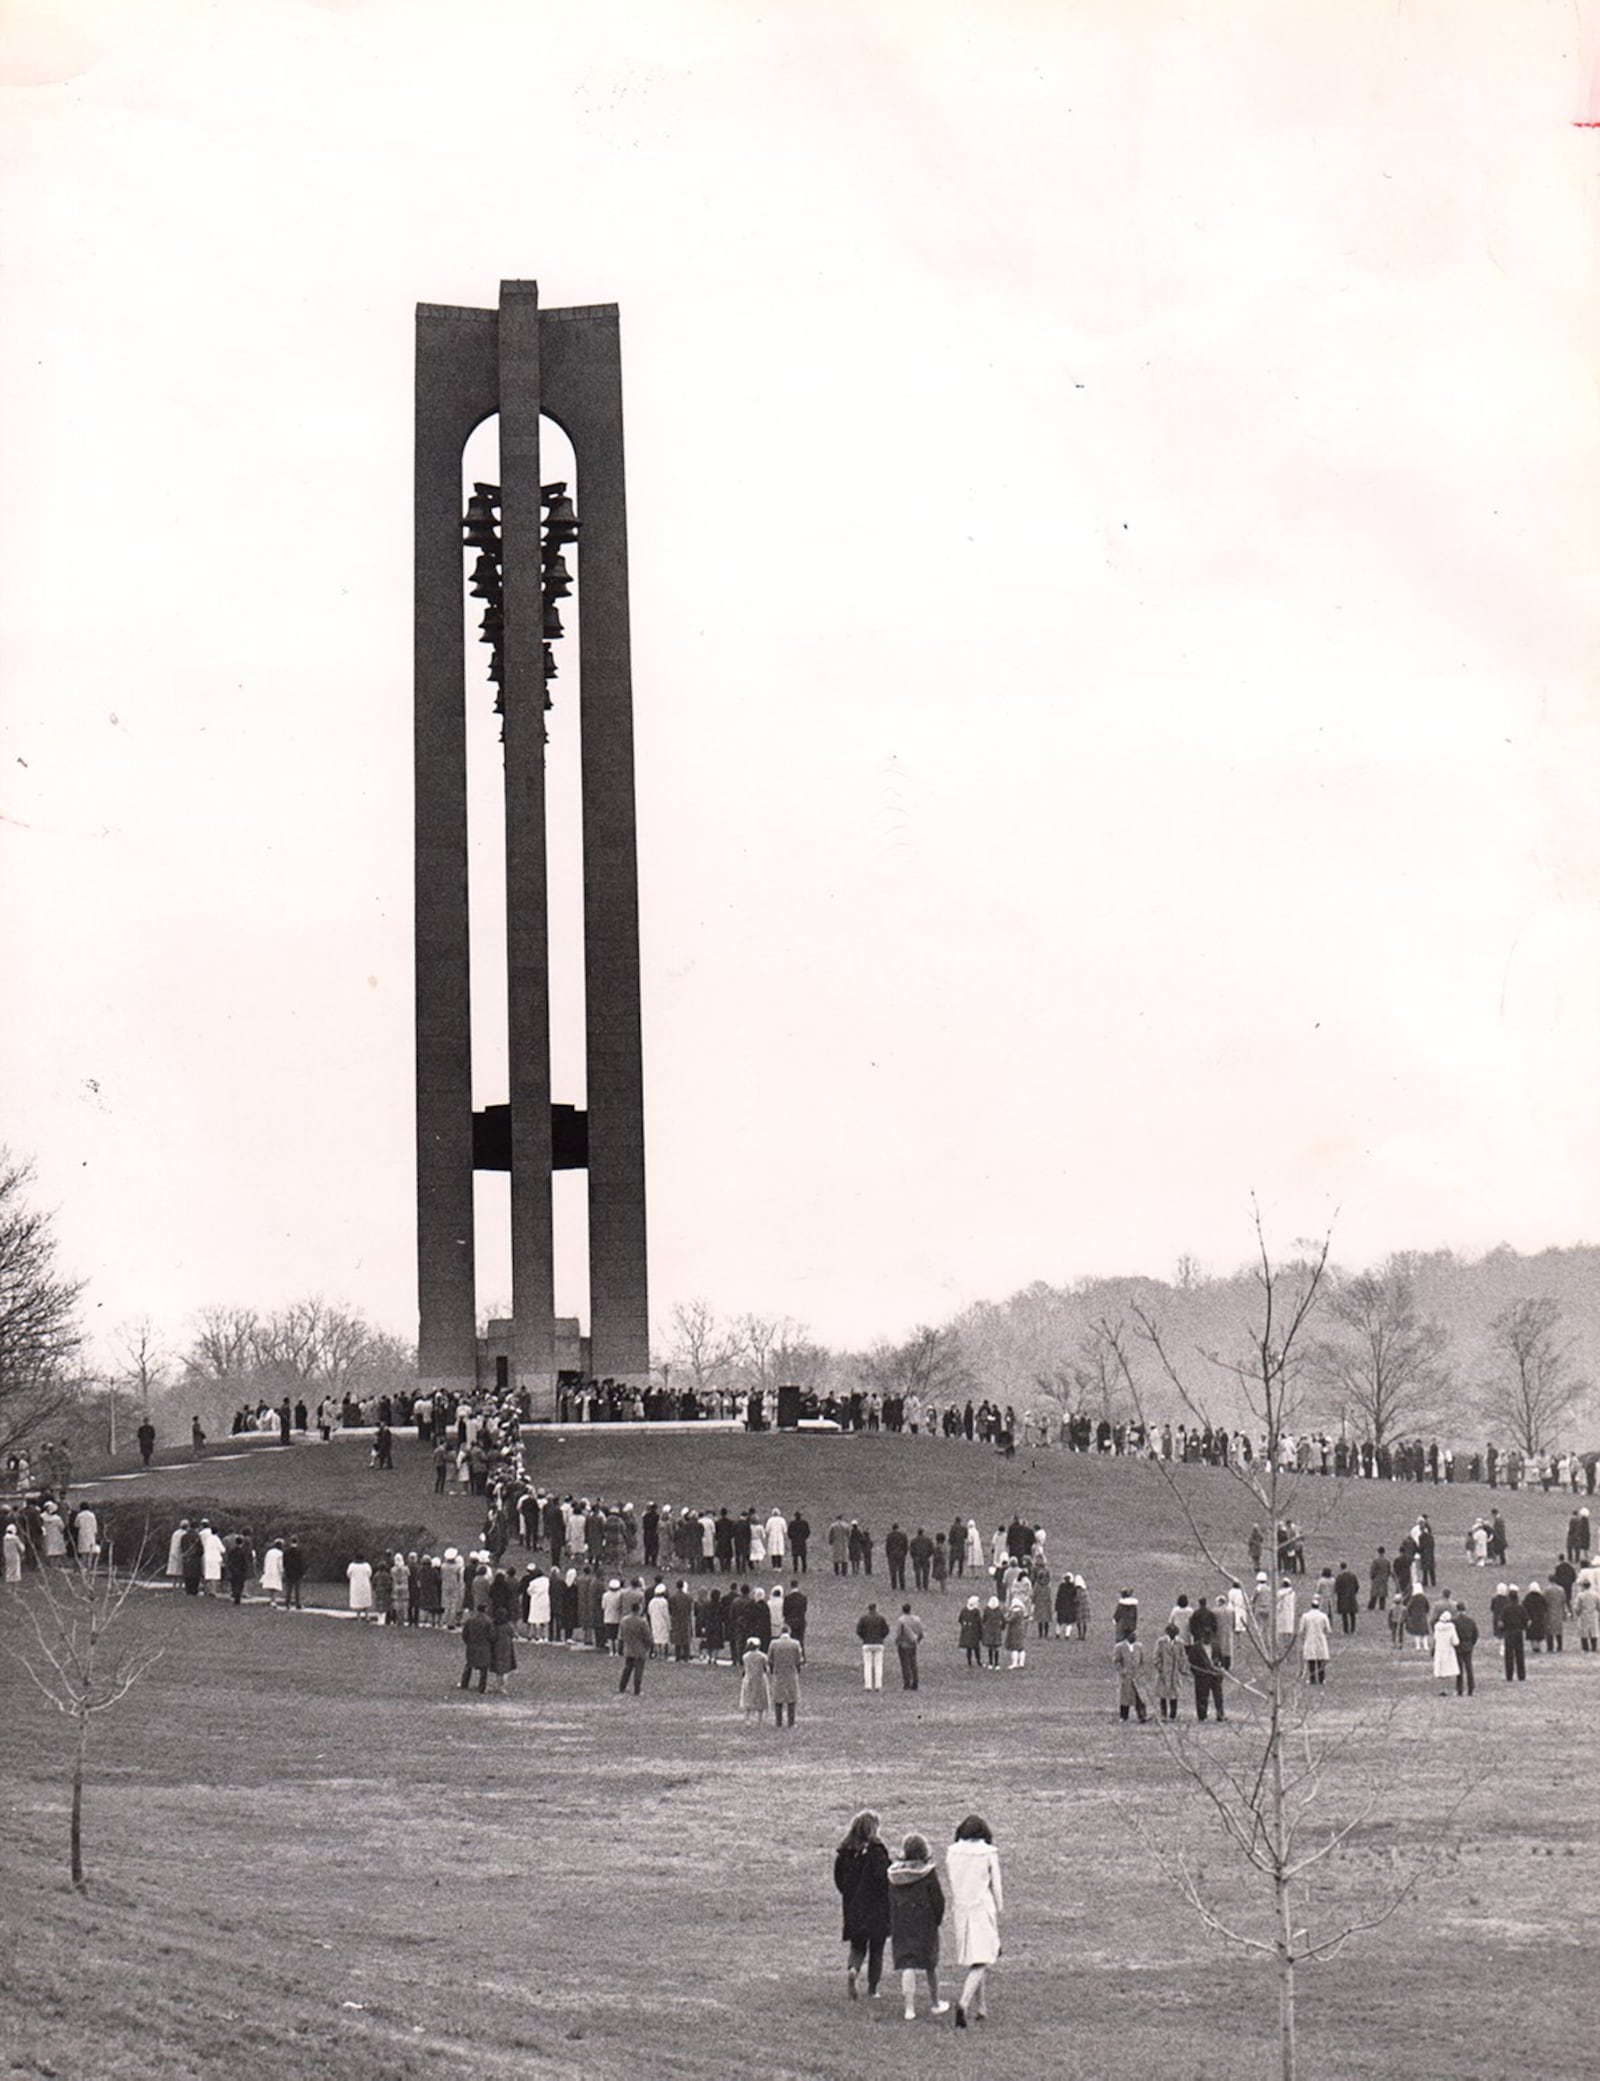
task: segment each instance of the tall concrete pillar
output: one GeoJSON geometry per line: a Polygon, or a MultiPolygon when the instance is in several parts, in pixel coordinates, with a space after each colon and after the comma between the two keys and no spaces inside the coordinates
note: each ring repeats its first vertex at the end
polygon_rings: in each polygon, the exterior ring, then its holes
{"type": "Polygon", "coordinates": [[[506,910],[511,1144],[512,1380],[541,1406],[553,1403],[555,1390],[551,1087],[543,635],[540,547],[540,317],[535,283],[502,283],[499,326],[500,454],[504,604],[503,674],[506,910]]]}
{"type": "Polygon", "coordinates": [[[642,1381],[649,1366],[637,872],[619,331],[614,305],[540,312],[535,283],[504,282],[498,312],[419,306],[417,326],[415,715],[419,1369],[427,1385],[471,1386],[476,1369],[472,1169],[511,1170],[512,1375],[540,1413],[554,1412],[555,1373],[552,1166],[589,1168],[591,1364],[595,1374],[642,1381]],[[460,463],[472,427],[500,413],[500,530],[509,1072],[508,1105],[472,1109],[460,463]],[[552,1109],[539,430],[546,412],[573,440],[580,535],[577,561],[588,1116],[552,1109]]]}
{"type": "Polygon", "coordinates": [[[419,1373],[426,1386],[470,1389],[475,1379],[475,1295],[465,702],[462,626],[461,472],[463,447],[472,427],[497,408],[494,313],[424,305],[417,312],[414,495],[414,843],[417,1223],[419,1280],[419,1373]]]}
{"type": "Polygon", "coordinates": [[[628,572],[619,321],[614,305],[545,313],[543,374],[545,409],[570,438],[578,462],[581,707],[591,1361],[596,1376],[642,1381],[648,1375],[649,1353],[637,851],[628,572]]]}

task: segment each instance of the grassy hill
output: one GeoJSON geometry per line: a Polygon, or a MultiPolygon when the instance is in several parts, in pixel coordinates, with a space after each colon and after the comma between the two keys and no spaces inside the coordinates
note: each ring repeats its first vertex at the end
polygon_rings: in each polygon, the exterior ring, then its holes
{"type": "MultiPolygon", "coordinates": [[[[0,1885],[11,1908],[0,2018],[13,2074],[81,2073],[106,2081],[250,2081],[623,2080],[921,2081],[921,2076],[1252,2081],[1273,2071],[1275,2013],[1270,1975],[1206,1936],[1154,1867],[1138,1831],[1197,1854],[1232,1913],[1254,1914],[1161,1730],[1117,1721],[1107,1660],[1109,1596],[1130,1579],[1153,1613],[1205,1580],[1159,1478],[1138,1465],[1045,1455],[1007,1465],[973,1448],[891,1438],[583,1437],[540,1440],[537,1471],[562,1487],[718,1503],[802,1503],[819,1526],[835,1508],[885,1526],[1023,1511],[1049,1526],[1052,1553],[1089,1575],[1098,1616],[1089,1643],[1038,1643],[1023,1673],[967,1672],[953,1650],[954,1595],[916,1600],[931,1621],[921,1690],[863,1693],[851,1629],[867,1585],[814,1573],[811,1650],[795,1732],[741,1725],[730,1671],[651,1664],[641,1699],[617,1697],[613,1664],[594,1654],[527,1646],[507,1701],[460,1694],[456,1640],[147,1591],[127,1624],[166,1653],[145,1683],[97,1727],[88,1809],[89,1901],[66,1889],[63,1730],[41,1699],[12,1682],[0,1723],[9,1823],[0,1836],[0,1885]],[[897,2002],[846,2004],[829,1859],[850,1812],[876,1805],[892,1838],[917,1825],[942,1845],[969,1808],[988,1814],[1006,1862],[1005,1950],[983,2030],[900,2023],[897,2002]]],[[[1352,1818],[1374,1785],[1380,1802],[1318,1894],[1317,1913],[1373,1899],[1402,1859],[1438,1851],[1441,1871],[1397,1921],[1303,1978],[1304,2075],[1328,2081],[1488,2081],[1513,2071],[1567,2072],[1600,2023],[1585,1911],[1600,1834],[1600,1795],[1588,1757],[1600,1657],[1537,1658],[1525,1687],[1504,1685],[1487,1650],[1477,1699],[1439,1699],[1425,1658],[1396,1655],[1367,1619],[1316,1701],[1321,1726],[1347,1743],[1329,1768],[1318,1816],[1352,1818]]],[[[375,1475],[360,1445],[336,1443],[159,1471],[151,1489],[234,1495],[259,1529],[275,1495],[418,1519],[459,1544],[475,1529],[471,1504],[434,1498],[422,1454],[375,1475]]],[[[1337,1512],[1312,1535],[1313,1566],[1392,1541],[1426,1500],[1447,1545],[1484,1493],[1313,1483],[1337,1512]]],[[[1514,1554],[1551,1552],[1566,1501],[1533,1495],[1508,1502],[1514,1554]]],[[[1249,1521],[1225,1475],[1192,1475],[1195,1506],[1238,1540],[1249,1521]]],[[[1245,1730],[1185,1724],[1229,1754],[1245,1754],[1245,1730]]],[[[16,1596],[0,1602],[0,1644],[23,1639],[16,1596]]]]}
{"type": "MultiPolygon", "coordinates": [[[[879,1541],[891,1522],[947,1530],[956,1516],[974,1516],[985,1536],[1015,1513],[1046,1528],[1052,1568],[1071,1567],[1102,1593],[1124,1574],[1160,1597],[1173,1577],[1203,1582],[1184,1514],[1159,1472],[1140,1461],[1048,1451],[1019,1452],[1011,1462],[980,1446],[888,1434],[592,1433],[579,1428],[529,1433],[528,1460],[532,1479],[561,1493],[740,1510],[803,1507],[815,1530],[817,1565],[827,1568],[821,1533],[835,1512],[870,1525],[879,1541]]],[[[431,1459],[407,1437],[399,1438],[393,1472],[374,1471],[363,1440],[246,1449],[238,1456],[163,1467],[135,1478],[139,1494],[232,1498],[259,1535],[271,1535],[261,1505],[274,1501],[426,1524],[442,1544],[466,1545],[481,1527],[481,1506],[468,1498],[433,1496],[431,1459]]],[[[1347,1557],[1359,1568],[1380,1542],[1392,1550],[1421,1509],[1434,1523],[1443,1567],[1461,1553],[1470,1523],[1494,1501],[1507,1521],[1516,1580],[1544,1572],[1556,1556],[1573,1499],[1463,1485],[1419,1485],[1308,1478],[1286,1487],[1287,1507],[1307,1531],[1311,1572],[1347,1557]]],[[[1245,1566],[1245,1541],[1258,1509],[1234,1477],[1216,1469],[1177,1469],[1190,1507],[1209,1537],[1245,1566]]],[[[100,1494],[126,1494],[134,1484],[107,1483],[100,1494]]]]}

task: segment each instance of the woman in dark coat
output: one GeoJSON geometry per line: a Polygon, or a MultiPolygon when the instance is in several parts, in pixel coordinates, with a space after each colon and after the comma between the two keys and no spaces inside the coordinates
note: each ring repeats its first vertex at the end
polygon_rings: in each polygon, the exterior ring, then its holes
{"type": "Polygon", "coordinates": [[[714,1589],[710,1594],[703,1616],[702,1631],[702,1643],[706,1661],[714,1664],[719,1661],[722,1649],[727,1637],[726,1630],[725,1604],[720,1591],[714,1589]]]}
{"type": "Polygon", "coordinates": [[[926,1839],[917,1833],[905,1837],[901,1858],[890,1866],[888,1876],[893,1966],[901,1975],[905,2020],[914,2021],[916,1976],[919,1971],[927,1975],[932,2015],[946,2014],[950,2005],[939,1997],[937,1978],[940,1924],[944,1914],[944,1896],[926,1839]]]}
{"type": "Polygon", "coordinates": [[[515,1649],[515,1626],[511,1614],[508,1610],[504,1615],[491,1617],[490,1668],[496,1692],[503,1696],[506,1691],[506,1677],[518,1667],[515,1649]]]}
{"type": "Polygon", "coordinates": [[[864,1960],[867,1966],[869,1996],[877,1996],[881,1979],[883,1950],[890,1928],[889,1861],[887,1850],[879,1838],[879,1815],[866,1809],[855,1816],[835,1855],[834,1881],[843,1903],[842,1935],[849,1948],[846,1989],[852,2001],[858,1996],[858,1976],[864,1960]]]}

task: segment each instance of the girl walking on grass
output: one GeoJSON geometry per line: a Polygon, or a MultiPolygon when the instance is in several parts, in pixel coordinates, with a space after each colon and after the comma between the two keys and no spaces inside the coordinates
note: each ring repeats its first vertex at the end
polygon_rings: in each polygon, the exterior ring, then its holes
{"type": "Polygon", "coordinates": [[[986,2017],[986,1972],[1000,1955],[999,1920],[1003,1905],[1000,1863],[989,1826],[981,1816],[970,1813],[959,1825],[946,1859],[958,1963],[967,1969],[955,2016],[956,2027],[966,2028],[969,2016],[986,2017]]]}
{"type": "Polygon", "coordinates": [[[857,1999],[859,1973],[864,1962],[867,1967],[869,1996],[877,1996],[881,1977],[883,1948],[890,1929],[889,1856],[879,1837],[879,1815],[866,1809],[854,1816],[834,1859],[834,1883],[842,1899],[842,1936],[848,1946],[847,1989],[851,2001],[857,1999]]]}
{"type": "Polygon", "coordinates": [[[926,1975],[932,2016],[947,2014],[950,2004],[939,1997],[937,1978],[940,1927],[946,1903],[926,1838],[914,1832],[904,1839],[901,1857],[890,1866],[888,1876],[893,1966],[901,1975],[905,2021],[916,2020],[915,1992],[918,1972],[926,1975]]]}

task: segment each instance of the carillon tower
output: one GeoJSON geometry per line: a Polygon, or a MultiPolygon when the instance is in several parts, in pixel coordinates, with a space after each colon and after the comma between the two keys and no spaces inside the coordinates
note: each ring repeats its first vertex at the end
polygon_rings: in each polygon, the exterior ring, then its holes
{"type": "Polygon", "coordinates": [[[539,310],[536,283],[504,282],[497,310],[419,305],[416,342],[414,731],[417,1188],[420,1376],[425,1386],[470,1389],[477,1373],[473,1171],[509,1169],[513,1303],[512,1376],[539,1413],[554,1413],[553,1170],[585,1168],[588,1182],[591,1370],[598,1376],[643,1381],[648,1365],[638,893],[619,329],[616,306],[539,310]],[[471,1065],[466,706],[468,698],[492,700],[503,721],[509,1069],[507,1102],[473,1111],[471,1065]],[[552,1103],[544,714],[554,701],[577,699],[580,729],[587,1110],[552,1103]],[[475,486],[462,515],[463,449],[474,427],[499,414],[500,484],[475,486]],[[566,433],[576,458],[573,484],[540,482],[540,417],[566,433]],[[462,590],[484,602],[481,636],[491,649],[487,681],[467,669],[462,590]],[[574,596],[580,609],[577,672],[563,671],[561,601],[574,596]]]}

